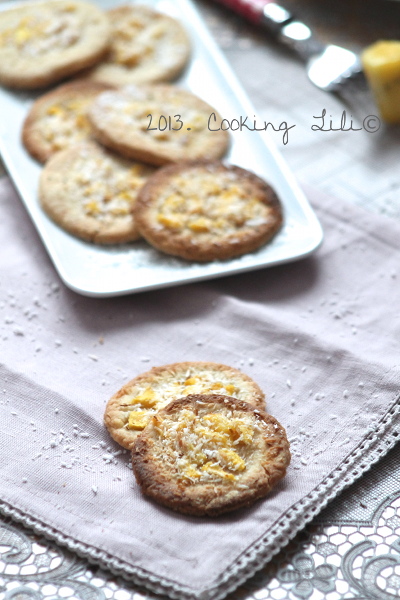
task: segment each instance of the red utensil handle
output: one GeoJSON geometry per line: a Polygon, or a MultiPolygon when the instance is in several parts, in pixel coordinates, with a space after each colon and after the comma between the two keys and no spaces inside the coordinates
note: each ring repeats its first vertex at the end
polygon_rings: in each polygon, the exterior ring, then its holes
{"type": "Polygon", "coordinates": [[[226,6],[253,23],[259,24],[261,22],[263,15],[263,10],[266,5],[274,1],[272,0],[218,0],[218,2],[226,6]]]}

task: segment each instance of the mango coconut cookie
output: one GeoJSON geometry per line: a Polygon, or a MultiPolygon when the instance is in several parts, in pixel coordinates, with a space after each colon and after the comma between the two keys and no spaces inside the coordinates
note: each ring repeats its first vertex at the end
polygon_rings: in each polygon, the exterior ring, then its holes
{"type": "Polygon", "coordinates": [[[89,106],[98,94],[110,88],[110,86],[89,80],[78,80],[62,85],[38,98],[32,106],[25,120],[22,133],[23,144],[32,156],[41,162],[45,162],[55,153],[79,142],[90,139],[92,135],[91,125],[86,115],[89,106]]]}
{"type": "Polygon", "coordinates": [[[55,0],[51,1],[25,3],[0,13],[0,83],[13,88],[32,89],[46,86],[78,72],[84,68],[93,66],[103,57],[109,46],[110,30],[107,18],[103,12],[94,5],[80,0],[55,0]]]}
{"type": "Polygon", "coordinates": [[[231,397],[220,395],[197,394],[174,401],[154,415],[149,423],[136,440],[132,452],[132,464],[135,476],[143,492],[157,502],[181,513],[199,516],[216,516],[222,513],[247,506],[266,495],[284,476],[290,461],[289,445],[285,431],[276,419],[246,403],[231,397]]]}
{"type": "Polygon", "coordinates": [[[158,170],[149,180],[139,194],[134,213],[137,225],[143,237],[152,245],[163,252],[196,261],[209,261],[234,257],[255,250],[270,240],[280,228],[282,223],[282,210],[280,202],[272,187],[253,173],[236,166],[227,166],[218,161],[206,162],[199,161],[172,165],[158,170]]]}
{"type": "Polygon", "coordinates": [[[104,60],[88,73],[88,77],[97,81],[118,86],[130,84],[170,81],[178,76],[188,61],[190,54],[190,42],[184,29],[178,21],[169,16],[142,5],[125,5],[109,10],[107,14],[112,32],[110,50],[104,60]]]}
{"type": "Polygon", "coordinates": [[[107,151],[96,144],[88,142],[82,142],[56,154],[47,162],[41,174],[39,186],[39,196],[42,207],[53,220],[65,230],[85,240],[100,244],[112,244],[133,241],[140,237],[132,213],[132,208],[136,200],[138,191],[153,171],[153,167],[136,162],[126,160],[107,151]]]}
{"type": "Polygon", "coordinates": [[[100,94],[93,103],[88,114],[97,138],[101,143],[122,155],[155,165],[159,165],[186,160],[219,158],[225,154],[229,143],[229,137],[226,131],[212,131],[207,127],[211,115],[215,115],[216,125],[213,120],[214,129],[222,119],[211,106],[190,92],[171,85],[156,85],[128,86],[100,94]]]}
{"type": "Polygon", "coordinates": [[[218,394],[229,395],[262,410],[265,406],[265,396],[259,386],[248,376],[236,369],[222,364],[207,362],[181,362],[153,368],[149,371],[138,376],[122,387],[109,401],[105,411],[104,422],[112,438],[125,448],[131,449],[138,435],[150,421],[154,414],[172,401],[190,394],[218,394]]]}

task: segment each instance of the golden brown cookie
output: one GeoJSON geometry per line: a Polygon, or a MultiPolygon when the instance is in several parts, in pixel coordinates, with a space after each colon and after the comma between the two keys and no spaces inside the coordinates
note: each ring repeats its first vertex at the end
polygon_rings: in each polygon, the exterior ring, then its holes
{"type": "Polygon", "coordinates": [[[88,80],[77,80],[61,86],[42,96],[35,101],[28,114],[23,126],[22,137],[23,144],[32,156],[41,162],[45,162],[55,153],[77,143],[91,138],[91,126],[86,114],[88,108],[96,96],[111,86],[88,80]]]}
{"type": "Polygon", "coordinates": [[[227,166],[220,162],[215,161],[207,163],[202,162],[184,163],[168,166],[158,170],[148,181],[139,194],[134,210],[137,225],[143,237],[155,247],[164,252],[190,260],[205,261],[230,258],[255,250],[271,239],[282,225],[282,209],[278,198],[271,186],[254,174],[236,166],[227,166]]]}
{"type": "Polygon", "coordinates": [[[196,393],[228,394],[261,409],[265,408],[265,398],[264,394],[257,384],[249,377],[237,369],[221,364],[209,362],[181,362],[153,368],[149,371],[138,376],[122,387],[108,402],[104,417],[105,424],[114,440],[126,448],[131,449],[139,432],[144,428],[156,411],[162,408],[175,399],[196,393]]]}
{"type": "Polygon", "coordinates": [[[278,481],[283,478],[290,461],[289,445],[284,428],[270,415],[236,399],[226,396],[200,394],[174,401],[157,413],[136,440],[132,453],[132,464],[136,478],[144,493],[159,503],[182,513],[200,516],[213,516],[249,505],[268,494],[278,481]]]}
{"type": "Polygon", "coordinates": [[[10,87],[31,89],[49,85],[96,63],[102,58],[109,46],[110,29],[107,18],[103,12],[93,4],[79,0],[55,0],[49,1],[24,3],[8,10],[0,12],[0,83],[10,87]]]}
{"type": "Polygon", "coordinates": [[[145,83],[169,81],[177,77],[184,67],[190,55],[190,44],[187,34],[180,23],[167,15],[154,10],[149,7],[140,5],[125,5],[113,9],[108,12],[112,34],[110,51],[104,60],[95,67],[88,75],[92,79],[117,86],[145,83]]]}
{"type": "Polygon", "coordinates": [[[104,92],[97,97],[88,113],[96,135],[99,141],[122,155],[156,165],[194,159],[213,159],[221,157],[226,151],[229,141],[227,131],[210,131],[208,124],[211,115],[216,114],[216,125],[212,122],[215,129],[222,119],[211,106],[191,93],[171,85],[163,85],[127,86],[117,90],[104,92]]]}
{"type": "Polygon", "coordinates": [[[139,236],[132,212],[132,206],[136,200],[137,192],[154,169],[150,166],[125,160],[105,150],[95,143],[83,142],[56,154],[47,162],[41,174],[39,188],[39,197],[43,208],[48,215],[65,230],[83,239],[100,244],[112,244],[136,240],[139,236]]]}

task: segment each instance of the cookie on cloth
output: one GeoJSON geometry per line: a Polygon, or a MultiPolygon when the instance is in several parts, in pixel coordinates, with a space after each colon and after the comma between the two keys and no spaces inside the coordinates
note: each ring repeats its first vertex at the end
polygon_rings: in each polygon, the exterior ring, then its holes
{"type": "Polygon", "coordinates": [[[45,162],[55,153],[77,143],[91,138],[91,125],[85,113],[96,96],[111,86],[88,80],[77,80],[63,85],[37,99],[32,106],[24,122],[22,133],[23,144],[32,156],[41,162],[45,162]]]}
{"type": "Polygon", "coordinates": [[[10,87],[31,89],[49,85],[63,78],[76,73],[84,68],[92,66],[102,58],[109,46],[110,29],[107,18],[103,12],[93,4],[79,0],[53,0],[48,1],[24,3],[5,11],[0,11],[0,83],[10,87]]]}
{"type": "Polygon", "coordinates": [[[270,240],[282,225],[282,211],[280,201],[271,186],[253,173],[236,166],[229,166],[217,161],[183,163],[167,166],[160,169],[151,177],[141,191],[134,209],[135,218],[141,234],[148,242],[161,251],[190,260],[199,261],[209,261],[234,257],[255,250],[270,240]]]}
{"type": "Polygon", "coordinates": [[[137,196],[137,192],[154,169],[144,164],[125,160],[105,150],[96,144],[88,142],[83,142],[56,154],[47,162],[41,174],[39,188],[39,198],[45,212],[59,225],[67,231],[85,240],[100,244],[110,244],[134,241],[139,237],[132,211],[137,196]]]}
{"type": "Polygon", "coordinates": [[[259,386],[248,376],[237,369],[221,364],[210,362],[180,362],[153,368],[149,371],[138,376],[122,387],[109,401],[105,410],[104,421],[111,436],[121,445],[126,448],[131,449],[139,432],[143,429],[155,413],[173,400],[192,394],[222,394],[232,396],[257,408],[264,409],[265,405],[265,396],[259,386]]]}
{"type": "Polygon", "coordinates": [[[169,81],[177,77],[188,61],[190,54],[190,42],[184,29],[178,21],[169,16],[142,5],[123,5],[108,11],[112,34],[110,51],[103,61],[96,66],[88,75],[92,79],[118,86],[132,84],[169,81]]]}
{"type": "Polygon", "coordinates": [[[166,84],[130,86],[101,93],[93,103],[88,113],[96,136],[99,141],[122,155],[156,165],[194,159],[213,159],[221,157],[226,152],[229,142],[229,137],[227,131],[211,131],[208,126],[210,115],[215,115],[217,125],[222,119],[211,106],[188,91],[166,84]]]}
{"type": "Polygon", "coordinates": [[[256,500],[265,496],[284,476],[290,461],[289,445],[284,428],[270,415],[236,399],[226,396],[199,394],[176,400],[157,413],[138,437],[132,451],[132,464],[136,479],[144,493],[159,503],[182,513],[200,516],[215,516],[228,511],[248,506],[256,500]]]}

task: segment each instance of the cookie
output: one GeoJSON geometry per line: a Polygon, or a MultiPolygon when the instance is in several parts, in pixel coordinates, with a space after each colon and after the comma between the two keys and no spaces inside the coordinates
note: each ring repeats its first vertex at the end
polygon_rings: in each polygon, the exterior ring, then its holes
{"type": "Polygon", "coordinates": [[[229,138],[226,131],[211,131],[208,125],[211,115],[216,115],[216,126],[213,120],[213,128],[217,128],[222,119],[211,106],[196,96],[189,92],[170,85],[129,86],[116,90],[102,93],[97,97],[88,113],[98,140],[122,155],[156,165],[193,159],[213,159],[221,157],[227,149],[229,138]]]}
{"type": "Polygon", "coordinates": [[[253,405],[258,408],[264,408],[264,394],[257,384],[249,377],[237,369],[221,364],[209,362],[181,362],[153,368],[149,371],[138,376],[122,387],[108,402],[104,417],[105,424],[114,440],[124,447],[131,450],[137,436],[158,410],[164,407],[173,400],[195,393],[227,394],[253,405]]]}
{"type": "Polygon", "coordinates": [[[92,4],[78,0],[54,0],[52,1],[25,3],[11,9],[0,12],[0,83],[10,87],[25,89],[31,89],[49,85],[96,63],[102,58],[109,46],[110,29],[107,18],[103,12],[92,4]]]}
{"type": "Polygon", "coordinates": [[[271,239],[282,225],[282,211],[279,199],[271,186],[254,174],[236,166],[227,166],[219,162],[206,162],[183,163],[164,167],[154,174],[140,192],[134,209],[134,213],[138,228],[144,238],[155,247],[164,252],[190,260],[201,261],[209,261],[234,257],[257,249],[271,239]]]}
{"type": "Polygon", "coordinates": [[[56,154],[47,162],[41,174],[39,186],[39,197],[43,208],[50,217],[65,230],[85,240],[100,244],[113,244],[136,240],[139,236],[132,213],[132,206],[136,200],[137,192],[154,169],[150,166],[121,159],[93,143],[83,142],[56,154]]]}
{"type": "Polygon", "coordinates": [[[23,125],[22,136],[23,143],[31,155],[41,162],[46,162],[54,153],[67,148],[77,143],[91,138],[91,125],[86,116],[87,109],[98,94],[110,88],[104,84],[87,80],[79,80],[63,85],[37,99],[32,106],[23,125]]]}
{"type": "Polygon", "coordinates": [[[250,505],[256,500],[265,496],[284,476],[290,461],[289,445],[284,428],[270,415],[234,398],[224,396],[199,394],[176,400],[157,413],[136,440],[132,452],[132,463],[135,476],[144,493],[159,503],[182,513],[199,516],[216,516],[222,513],[250,505]]]}
{"type": "Polygon", "coordinates": [[[146,6],[136,5],[126,5],[108,11],[112,34],[110,50],[104,61],[97,65],[88,75],[92,79],[117,86],[155,82],[170,81],[177,77],[188,61],[190,54],[190,45],[188,37],[181,24],[176,20],[162,13],[156,11],[146,6]]]}

